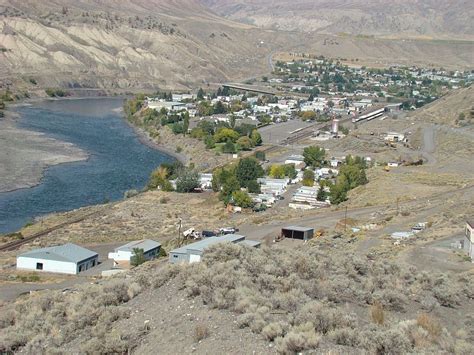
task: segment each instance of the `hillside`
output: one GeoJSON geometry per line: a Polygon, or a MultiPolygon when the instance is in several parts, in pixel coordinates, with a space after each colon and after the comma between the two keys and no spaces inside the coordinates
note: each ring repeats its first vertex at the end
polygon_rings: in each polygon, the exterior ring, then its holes
{"type": "Polygon", "coordinates": [[[342,353],[371,353],[444,352],[464,354],[472,353],[472,319],[468,314],[473,305],[473,289],[467,272],[450,278],[447,274],[419,272],[385,259],[370,260],[342,252],[346,243],[333,241],[331,248],[332,252],[310,245],[293,250],[282,248],[266,248],[259,250],[233,245],[209,249],[204,263],[181,266],[151,263],[135,270],[130,274],[72,290],[39,293],[25,298],[2,310],[0,322],[0,351],[19,350],[27,354],[35,354],[38,348],[47,348],[50,353],[135,353],[140,354],[165,353],[231,353],[292,354],[307,350],[342,353]]]}
{"type": "MultiPolygon", "coordinates": [[[[472,67],[473,42],[412,40],[404,40],[325,34],[345,32],[359,33],[357,26],[372,28],[365,21],[343,27],[351,22],[341,15],[339,20],[323,21],[318,19],[325,14],[339,14],[343,10],[325,12],[305,1],[297,1],[292,12],[288,12],[288,6],[283,3],[271,7],[266,1],[260,3],[244,2],[233,7],[224,1],[206,2],[202,4],[197,0],[178,0],[124,1],[104,0],[99,2],[64,0],[27,1],[0,0],[0,90],[9,86],[32,93],[44,94],[44,87],[63,87],[90,94],[88,88],[97,89],[105,88],[115,92],[162,89],[187,89],[205,85],[209,82],[220,82],[240,80],[269,72],[271,55],[279,51],[294,51],[309,52],[337,57],[365,59],[381,63],[410,63],[459,68],[472,67]],[[229,19],[220,16],[203,5],[211,5],[214,10],[227,15],[229,19]],[[287,30],[315,29],[319,31],[301,33],[287,30]],[[255,20],[248,20],[250,7],[255,20]],[[255,25],[234,21],[241,20],[255,25]],[[271,21],[280,25],[270,26],[271,21]],[[290,21],[287,25],[280,21],[290,21]]],[[[458,27],[439,27],[440,31],[452,33],[461,39],[472,34],[472,24],[464,25],[463,18],[469,15],[469,10],[458,16],[454,9],[453,16],[458,27]]],[[[360,5],[361,13],[382,11],[360,5]]],[[[350,13],[355,5],[351,3],[343,5],[350,13]]],[[[396,11],[390,7],[387,16],[396,11]]],[[[394,28],[389,29],[384,34],[393,33],[394,28]]]]}
{"type": "Polygon", "coordinates": [[[58,1],[25,1],[1,0],[0,19],[0,76],[4,79],[16,80],[18,74],[22,75],[25,82],[31,77],[41,86],[97,87],[114,88],[151,88],[172,86],[178,88],[184,88],[211,80],[222,81],[237,76],[250,74],[266,68],[265,51],[259,48],[259,35],[250,27],[219,18],[192,0],[163,1],[120,1],[119,7],[114,0],[95,2],[62,0],[58,1]]]}
{"type": "Polygon", "coordinates": [[[329,1],[325,0],[298,0],[289,2],[282,0],[241,0],[237,2],[228,0],[200,0],[218,13],[232,19],[266,28],[281,29],[334,34],[343,33],[366,35],[436,38],[474,38],[474,27],[472,20],[474,13],[474,7],[471,1],[465,0],[460,1],[456,0],[443,1],[429,0],[398,0],[394,1],[374,0],[368,1],[358,0],[354,1],[344,0],[329,1]]]}

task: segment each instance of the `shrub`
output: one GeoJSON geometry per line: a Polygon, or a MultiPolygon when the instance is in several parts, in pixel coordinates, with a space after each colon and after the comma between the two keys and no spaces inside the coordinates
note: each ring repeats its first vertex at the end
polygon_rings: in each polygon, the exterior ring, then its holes
{"type": "Polygon", "coordinates": [[[197,172],[191,171],[185,171],[177,178],[176,183],[176,191],[182,193],[187,193],[192,192],[200,186],[199,174],[197,172]]]}
{"type": "Polygon", "coordinates": [[[262,332],[261,332],[263,336],[266,340],[272,341],[276,338],[278,337],[282,337],[284,334],[284,328],[281,323],[277,322],[272,322],[263,327],[262,332]]]}
{"type": "Polygon", "coordinates": [[[317,348],[319,344],[321,339],[320,335],[316,334],[313,326],[310,322],[301,326],[295,328],[290,331],[286,336],[277,338],[276,341],[277,346],[276,348],[279,353],[284,354],[294,354],[303,351],[317,348]]]}
{"type": "Polygon", "coordinates": [[[133,253],[130,260],[130,264],[133,266],[137,266],[143,264],[146,260],[145,256],[144,255],[144,251],[143,249],[135,248],[133,249],[133,253]]]}
{"type": "Polygon", "coordinates": [[[234,201],[235,205],[244,208],[249,208],[253,206],[253,202],[250,196],[244,191],[238,190],[240,191],[235,191],[232,193],[232,197],[234,201]]]}
{"type": "Polygon", "coordinates": [[[417,320],[417,324],[429,333],[431,337],[435,339],[439,337],[441,333],[442,329],[440,325],[438,320],[437,320],[431,316],[425,313],[422,313],[418,315],[417,320]]]}
{"type": "Polygon", "coordinates": [[[194,333],[194,338],[195,342],[199,342],[208,337],[210,333],[209,330],[208,326],[206,324],[200,323],[195,326],[194,333]]]}
{"type": "Polygon", "coordinates": [[[241,149],[246,151],[251,150],[253,143],[248,136],[243,136],[238,139],[236,143],[241,149]]]}
{"type": "Polygon", "coordinates": [[[383,325],[385,320],[385,316],[382,304],[380,302],[376,302],[371,306],[370,311],[370,315],[373,322],[378,325],[383,325]]]}
{"type": "Polygon", "coordinates": [[[255,154],[256,159],[260,160],[261,161],[265,161],[266,159],[266,155],[264,151],[256,151],[255,154]]]}

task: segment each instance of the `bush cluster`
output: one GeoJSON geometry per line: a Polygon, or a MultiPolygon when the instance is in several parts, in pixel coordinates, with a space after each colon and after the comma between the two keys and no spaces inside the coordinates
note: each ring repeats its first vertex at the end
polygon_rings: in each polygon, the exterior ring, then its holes
{"type": "Polygon", "coordinates": [[[471,347],[462,339],[456,339],[434,318],[423,313],[422,301],[429,296],[435,304],[435,308],[457,306],[461,300],[472,296],[468,290],[459,287],[462,283],[448,279],[442,275],[428,276],[425,272],[417,275],[414,269],[402,267],[392,262],[378,261],[371,263],[367,260],[348,253],[335,252],[330,255],[314,249],[297,251],[280,248],[264,248],[260,250],[229,244],[210,248],[205,255],[204,262],[185,269],[182,274],[189,297],[199,297],[203,303],[218,309],[227,309],[238,314],[238,326],[247,327],[267,340],[275,342],[278,352],[288,354],[314,349],[323,343],[330,346],[343,346],[356,348],[372,353],[402,353],[425,350],[429,351],[456,352],[471,347]],[[405,315],[413,305],[419,309],[417,318],[409,321],[403,320],[411,315],[405,315]],[[364,307],[367,312],[354,312],[364,307]]]}

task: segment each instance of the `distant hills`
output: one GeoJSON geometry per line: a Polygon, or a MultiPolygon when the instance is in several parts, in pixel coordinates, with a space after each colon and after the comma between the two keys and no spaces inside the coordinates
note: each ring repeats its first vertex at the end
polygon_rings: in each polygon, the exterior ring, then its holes
{"type": "Polygon", "coordinates": [[[330,34],[348,33],[352,34],[403,37],[474,39],[474,3],[470,0],[448,0],[444,1],[434,0],[291,0],[200,0],[216,12],[228,18],[266,28],[290,30],[309,32],[313,31],[330,34]]]}
{"type": "Polygon", "coordinates": [[[210,83],[240,80],[269,73],[272,54],[283,51],[295,51],[321,54],[334,57],[366,59],[380,63],[418,63],[437,66],[472,67],[474,43],[468,40],[461,42],[451,40],[473,38],[472,7],[469,1],[368,1],[319,1],[277,1],[176,0],[0,0],[0,88],[13,87],[30,92],[43,92],[46,87],[60,87],[78,90],[93,88],[105,88],[111,91],[128,91],[163,89],[189,89],[210,83]],[[402,39],[406,36],[429,38],[434,34],[442,41],[402,39]]]}

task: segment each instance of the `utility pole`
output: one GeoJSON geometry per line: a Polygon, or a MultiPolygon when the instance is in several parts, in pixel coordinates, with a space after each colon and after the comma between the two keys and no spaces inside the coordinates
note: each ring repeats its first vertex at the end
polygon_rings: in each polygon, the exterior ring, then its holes
{"type": "Polygon", "coordinates": [[[347,205],[345,206],[345,210],[344,225],[344,230],[346,233],[347,227],[347,205]]]}
{"type": "Polygon", "coordinates": [[[178,246],[182,245],[181,244],[180,242],[181,236],[182,220],[183,219],[179,218],[178,231],[178,246]]]}
{"type": "Polygon", "coordinates": [[[401,198],[397,197],[396,202],[396,213],[397,217],[399,213],[399,199],[401,198]]]}

